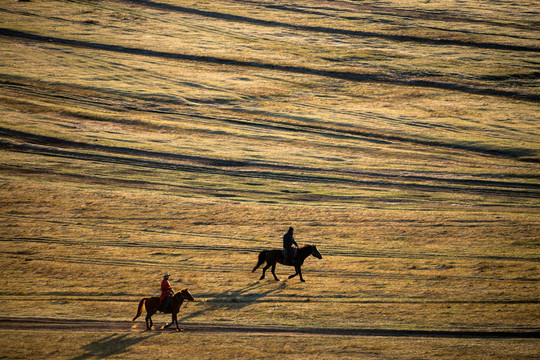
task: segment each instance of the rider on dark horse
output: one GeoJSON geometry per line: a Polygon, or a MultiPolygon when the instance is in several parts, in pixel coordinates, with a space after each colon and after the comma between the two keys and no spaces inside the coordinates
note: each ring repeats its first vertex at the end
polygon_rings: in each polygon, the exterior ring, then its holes
{"type": "Polygon", "coordinates": [[[283,243],[284,253],[286,257],[285,262],[287,262],[293,265],[295,264],[295,259],[292,247],[293,243],[297,248],[299,246],[298,245],[295,241],[293,235],[293,231],[294,231],[293,227],[290,227],[283,237],[283,243]]]}
{"type": "Polygon", "coordinates": [[[161,290],[162,292],[160,298],[161,310],[165,313],[168,308],[174,294],[174,292],[168,280],[169,276],[168,272],[166,272],[163,279],[161,283],[161,290]]]}

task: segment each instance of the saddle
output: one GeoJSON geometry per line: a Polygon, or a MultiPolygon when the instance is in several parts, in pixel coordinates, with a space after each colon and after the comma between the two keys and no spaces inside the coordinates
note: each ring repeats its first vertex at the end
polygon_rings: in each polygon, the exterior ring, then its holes
{"type": "Polygon", "coordinates": [[[283,249],[284,265],[293,265],[291,260],[295,260],[297,255],[297,248],[292,247],[293,259],[291,259],[290,260],[289,255],[286,249],[283,249]]]}

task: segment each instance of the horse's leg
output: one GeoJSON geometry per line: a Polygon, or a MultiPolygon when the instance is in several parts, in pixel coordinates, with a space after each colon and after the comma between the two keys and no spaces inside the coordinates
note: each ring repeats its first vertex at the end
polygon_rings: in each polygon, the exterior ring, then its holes
{"type": "Polygon", "coordinates": [[[300,278],[301,283],[302,282],[306,282],[305,281],[302,276],[301,268],[302,267],[298,266],[297,271],[300,278]]]}
{"type": "Polygon", "coordinates": [[[167,328],[173,324],[174,322],[174,320],[175,314],[172,314],[171,312],[171,319],[172,319],[170,323],[169,324],[165,324],[163,327],[163,328],[167,328]]]}
{"type": "Polygon", "coordinates": [[[151,330],[153,324],[151,318],[151,316],[148,312],[147,315],[145,319],[147,330],[151,330]]]}
{"type": "Polygon", "coordinates": [[[158,311],[157,308],[152,309],[149,311],[148,307],[147,310],[147,318],[149,321],[149,326],[147,325],[148,330],[151,330],[153,326],[153,321],[151,317],[158,311]]]}
{"type": "Polygon", "coordinates": [[[295,272],[296,270],[295,274],[289,276],[289,279],[291,279],[298,275],[299,273],[299,267],[297,266],[295,266],[295,272]]]}
{"type": "Polygon", "coordinates": [[[262,271],[262,275],[260,279],[261,280],[263,280],[265,278],[265,274],[266,270],[270,267],[270,264],[267,263],[265,267],[263,267],[262,271]]]}
{"type": "Polygon", "coordinates": [[[179,332],[183,331],[183,329],[179,328],[177,317],[177,313],[174,313],[172,316],[172,318],[176,325],[176,330],[179,332]]]}
{"type": "Polygon", "coordinates": [[[278,281],[279,281],[279,280],[276,275],[275,272],[276,267],[276,263],[275,262],[272,266],[271,271],[273,275],[275,280],[278,281]]]}

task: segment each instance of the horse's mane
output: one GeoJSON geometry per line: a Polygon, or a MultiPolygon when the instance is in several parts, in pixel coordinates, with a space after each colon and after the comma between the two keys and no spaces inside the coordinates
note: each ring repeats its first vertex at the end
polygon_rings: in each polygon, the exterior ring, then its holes
{"type": "Polygon", "coordinates": [[[184,296],[185,292],[186,292],[190,293],[189,292],[187,288],[185,288],[181,289],[180,291],[178,291],[174,294],[175,296],[179,295],[180,296],[184,296]]]}

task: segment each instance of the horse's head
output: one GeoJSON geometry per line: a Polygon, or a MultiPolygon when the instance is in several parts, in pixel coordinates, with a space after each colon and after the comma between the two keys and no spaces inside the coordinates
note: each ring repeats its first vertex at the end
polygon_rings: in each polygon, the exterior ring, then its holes
{"type": "Polygon", "coordinates": [[[319,259],[322,259],[322,256],[318,250],[315,245],[310,245],[312,246],[312,250],[311,254],[315,257],[319,259]]]}
{"type": "Polygon", "coordinates": [[[189,289],[182,289],[180,293],[184,299],[185,300],[191,301],[195,301],[195,300],[191,294],[188,290],[189,289]]]}

